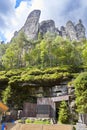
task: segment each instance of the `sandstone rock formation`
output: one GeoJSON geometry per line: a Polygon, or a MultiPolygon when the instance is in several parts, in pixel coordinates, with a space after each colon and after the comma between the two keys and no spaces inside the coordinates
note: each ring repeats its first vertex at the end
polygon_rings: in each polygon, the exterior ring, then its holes
{"type": "Polygon", "coordinates": [[[47,21],[43,21],[40,23],[39,32],[43,35],[48,32],[53,33],[59,34],[59,32],[57,28],[55,26],[55,22],[52,20],[45,20],[47,21]]]}
{"type": "Polygon", "coordinates": [[[14,37],[17,37],[18,33],[16,30],[14,33],[14,37]]]}
{"type": "Polygon", "coordinates": [[[55,26],[55,22],[53,20],[49,20],[43,21],[40,23],[39,24],[39,20],[41,12],[40,10],[35,10],[31,12],[28,17],[24,25],[19,32],[15,32],[14,35],[15,38],[21,30],[22,31],[23,31],[30,40],[33,39],[33,40],[38,39],[38,33],[40,33],[43,37],[44,35],[44,34],[48,32],[51,33],[61,36],[65,39],[67,38],[71,40],[71,41],[74,40],[79,41],[86,38],[85,33],[85,27],[83,25],[81,20],[79,20],[79,23],[75,25],[74,24],[72,21],[69,21],[67,22],[65,27],[63,26],[61,26],[60,30],[56,27],[55,26]]]}
{"type": "Polygon", "coordinates": [[[40,10],[35,10],[31,12],[28,17],[22,29],[21,29],[26,35],[29,39],[37,39],[38,32],[39,26],[39,20],[41,12],[40,10]]]}
{"type": "Polygon", "coordinates": [[[83,25],[81,20],[79,20],[79,22],[75,27],[77,34],[77,39],[79,40],[87,38],[85,36],[85,27],[83,25]]]}
{"type": "Polygon", "coordinates": [[[67,37],[71,40],[77,40],[77,34],[73,23],[71,22],[73,21],[68,21],[66,24],[66,31],[67,37]]]}
{"type": "Polygon", "coordinates": [[[61,30],[61,35],[63,38],[67,38],[71,40],[71,41],[74,40],[79,41],[86,38],[85,33],[85,29],[84,25],[83,25],[81,20],[79,20],[79,23],[75,25],[74,25],[72,21],[68,21],[66,24],[66,27],[64,27],[62,26],[60,30],[61,30]]]}
{"type": "Polygon", "coordinates": [[[65,27],[63,26],[62,25],[60,29],[61,35],[64,39],[66,39],[67,36],[65,27]]]}

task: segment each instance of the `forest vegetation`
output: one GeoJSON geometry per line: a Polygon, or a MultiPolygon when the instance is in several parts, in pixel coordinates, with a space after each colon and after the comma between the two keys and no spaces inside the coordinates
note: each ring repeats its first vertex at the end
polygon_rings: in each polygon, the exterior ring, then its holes
{"type": "MultiPolygon", "coordinates": [[[[38,40],[28,40],[24,33],[22,32],[20,33],[19,33],[17,37],[12,39],[10,43],[4,44],[6,43],[1,43],[0,46],[0,96],[1,100],[6,104],[10,104],[14,107],[21,108],[23,104],[24,100],[25,101],[35,102],[35,97],[38,96],[37,89],[38,91],[39,87],[43,87],[45,92],[41,95],[44,96],[49,96],[49,88],[56,85],[63,81],[68,80],[77,78],[74,84],[75,84],[76,88],[76,94],[77,98],[76,99],[76,103],[78,107],[78,112],[86,112],[87,108],[87,105],[85,105],[86,108],[83,108],[79,107],[80,105],[86,101],[86,95],[84,100],[81,100],[85,97],[80,95],[82,93],[86,94],[87,88],[86,82],[87,75],[86,70],[87,72],[87,40],[85,39],[81,41],[71,41],[68,39],[64,39],[61,37],[54,34],[48,33],[45,34],[43,38],[42,38],[40,34],[38,34],[38,40]],[[85,72],[85,77],[86,77],[83,81],[81,78],[80,72],[84,75],[83,73],[85,72]],[[80,85],[82,80],[83,87],[78,86],[78,82],[80,85]],[[76,76],[79,76],[80,74],[80,79],[76,76]],[[79,105],[79,99],[81,102],[79,105]],[[78,91],[81,89],[83,91],[78,91]]],[[[61,121],[61,116],[60,119],[61,121]]]]}

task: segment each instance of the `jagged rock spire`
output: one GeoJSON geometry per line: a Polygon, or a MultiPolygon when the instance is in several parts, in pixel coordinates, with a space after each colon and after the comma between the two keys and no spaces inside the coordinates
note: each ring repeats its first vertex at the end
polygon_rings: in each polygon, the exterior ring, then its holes
{"type": "Polygon", "coordinates": [[[75,27],[72,21],[68,21],[66,24],[66,31],[67,37],[71,40],[77,40],[77,33],[75,29],[75,27]]]}
{"type": "Polygon", "coordinates": [[[82,20],[79,20],[78,24],[74,25],[75,24],[71,21],[69,21],[66,23],[66,27],[63,27],[62,25],[61,29],[61,33],[63,38],[67,38],[71,40],[72,42],[72,40],[81,41],[81,40],[86,38],[85,33],[85,28],[83,24],[82,25],[82,20]]]}
{"type": "Polygon", "coordinates": [[[37,39],[38,32],[39,26],[39,20],[41,12],[40,10],[35,10],[31,12],[28,17],[22,29],[21,30],[26,34],[29,39],[37,39]]]}
{"type": "Polygon", "coordinates": [[[77,34],[77,39],[80,40],[85,39],[86,38],[85,33],[85,28],[83,24],[82,25],[82,20],[78,20],[80,21],[78,23],[75,27],[77,34]]]}
{"type": "MultiPolygon", "coordinates": [[[[49,32],[52,33],[56,33],[54,34],[59,35],[63,37],[64,39],[67,38],[71,40],[74,40],[79,41],[86,38],[85,33],[85,28],[83,24],[82,25],[82,20],[79,20],[78,24],[75,25],[72,21],[69,21],[67,22],[65,28],[63,25],[60,29],[59,31],[59,29],[55,27],[55,23],[54,20],[49,20],[43,21],[40,23],[39,24],[39,20],[41,12],[40,10],[35,10],[31,12],[28,17],[24,25],[19,32],[22,31],[25,33],[28,38],[28,39],[33,40],[34,38],[34,40],[38,38],[38,33],[41,33],[42,35],[42,37],[45,33],[49,32]]],[[[18,34],[18,32],[16,32],[14,36],[17,36],[18,34]]]]}

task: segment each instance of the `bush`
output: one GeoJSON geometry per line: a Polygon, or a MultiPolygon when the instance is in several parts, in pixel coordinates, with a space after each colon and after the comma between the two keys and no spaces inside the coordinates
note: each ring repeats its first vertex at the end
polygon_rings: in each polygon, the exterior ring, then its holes
{"type": "Polygon", "coordinates": [[[37,119],[27,119],[26,118],[25,123],[29,123],[38,124],[50,124],[50,120],[46,119],[45,120],[37,119]]]}
{"type": "Polygon", "coordinates": [[[32,123],[32,120],[28,119],[27,120],[26,118],[25,123],[32,123]]]}
{"type": "Polygon", "coordinates": [[[68,124],[69,122],[69,112],[67,104],[65,101],[62,101],[60,105],[59,111],[59,115],[58,122],[61,123],[68,124]]]}

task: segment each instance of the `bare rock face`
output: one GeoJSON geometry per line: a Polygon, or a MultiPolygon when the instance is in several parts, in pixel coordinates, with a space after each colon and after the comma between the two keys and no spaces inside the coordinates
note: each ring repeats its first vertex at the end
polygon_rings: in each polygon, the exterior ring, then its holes
{"type": "Polygon", "coordinates": [[[39,20],[41,12],[40,10],[35,10],[31,12],[28,17],[24,25],[19,32],[15,32],[14,35],[14,37],[18,37],[17,36],[20,31],[23,31],[28,38],[30,40],[34,40],[38,39],[38,34],[39,32],[42,36],[43,37],[47,32],[52,33],[56,35],[58,35],[64,38],[65,39],[67,38],[72,41],[72,40],[77,41],[79,41],[86,38],[85,35],[85,27],[83,25],[81,20],[79,20],[79,23],[75,25],[74,24],[72,21],[69,21],[67,22],[65,27],[63,26],[61,26],[60,30],[56,27],[55,26],[55,22],[53,20],[49,20],[43,21],[40,23],[39,24],[39,20]]]}
{"type": "Polygon", "coordinates": [[[65,27],[63,26],[62,25],[60,29],[61,33],[61,35],[65,40],[67,36],[65,27]]]}
{"type": "Polygon", "coordinates": [[[16,30],[14,33],[14,37],[17,37],[18,33],[16,30]]]}
{"type": "Polygon", "coordinates": [[[81,20],[79,20],[79,22],[75,27],[77,34],[78,41],[79,40],[81,40],[86,38],[85,35],[85,27],[83,25],[81,20]]]}
{"type": "Polygon", "coordinates": [[[74,25],[72,21],[68,21],[66,24],[66,27],[62,26],[60,30],[61,31],[61,35],[65,40],[67,38],[71,40],[72,41],[73,40],[77,41],[81,41],[81,40],[86,38],[85,33],[85,27],[83,25],[81,20],[79,20],[79,23],[75,25],[74,25]]]}
{"type": "Polygon", "coordinates": [[[76,32],[74,24],[73,25],[72,21],[68,21],[66,24],[66,31],[67,37],[71,40],[77,40],[77,32],[76,32]]]}
{"type": "Polygon", "coordinates": [[[22,29],[21,30],[25,33],[29,40],[30,39],[37,39],[38,32],[39,26],[39,20],[41,12],[40,10],[35,10],[31,12],[28,17],[22,29]]]}
{"type": "Polygon", "coordinates": [[[55,22],[52,20],[46,20],[48,21],[43,21],[40,23],[39,32],[43,35],[48,32],[53,33],[55,32],[55,22]]]}

